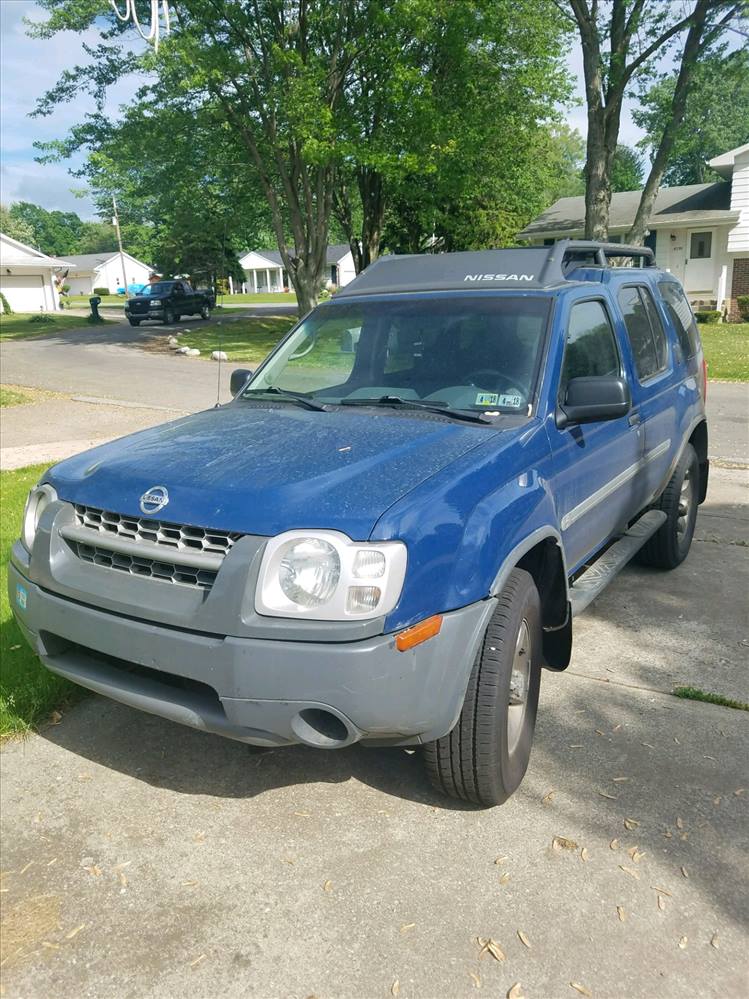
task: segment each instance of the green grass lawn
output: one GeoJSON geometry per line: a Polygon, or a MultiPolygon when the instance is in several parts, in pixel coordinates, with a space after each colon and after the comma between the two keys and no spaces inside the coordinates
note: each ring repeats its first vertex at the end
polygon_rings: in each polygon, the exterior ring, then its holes
{"type": "Polygon", "coordinates": [[[32,393],[25,393],[21,391],[0,385],[0,408],[18,405],[33,401],[32,393]]]}
{"type": "Polygon", "coordinates": [[[284,335],[296,323],[294,317],[266,317],[231,320],[226,318],[219,324],[191,327],[189,332],[179,335],[179,345],[200,349],[202,358],[207,359],[214,350],[223,350],[232,362],[248,362],[259,364],[284,335]]]}
{"type": "Polygon", "coordinates": [[[733,323],[729,324],[700,324],[699,330],[708,367],[708,378],[735,381],[749,381],[749,323],[733,323]]]}
{"type": "Polygon", "coordinates": [[[217,295],[217,304],[264,304],[268,303],[279,304],[296,304],[296,295],[292,292],[287,293],[280,292],[276,293],[270,293],[222,295],[217,295]]]}
{"type": "MultiPolygon", "coordinates": [[[[82,295],[76,295],[72,296],[67,296],[63,298],[64,307],[89,308],[90,303],[89,299],[94,296],[82,295]]],[[[125,300],[124,296],[114,295],[101,296],[100,307],[116,307],[124,309],[125,300]]]]}
{"type": "Polygon", "coordinates": [[[18,470],[0,472],[0,737],[26,732],[34,725],[46,720],[54,710],[73,696],[77,690],[73,685],[46,670],[27,644],[12,616],[7,591],[7,568],[11,546],[18,536],[22,514],[28,490],[36,483],[46,466],[41,465],[18,470]]]}
{"type": "Polygon", "coordinates": [[[15,314],[7,316],[0,313],[0,340],[12,340],[52,334],[69,329],[79,328],[86,325],[86,319],[79,316],[72,316],[61,313],[47,313],[15,314]]]}

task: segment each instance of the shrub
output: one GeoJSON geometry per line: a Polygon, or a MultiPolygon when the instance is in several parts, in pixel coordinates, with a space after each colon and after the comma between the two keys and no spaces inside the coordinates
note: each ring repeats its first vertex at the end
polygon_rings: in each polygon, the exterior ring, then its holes
{"type": "Polygon", "coordinates": [[[55,322],[54,317],[47,313],[41,313],[29,316],[28,322],[32,324],[43,325],[48,325],[55,322]]]}
{"type": "Polygon", "coordinates": [[[749,322],[749,295],[742,295],[737,297],[737,306],[740,317],[745,322],[749,322]]]}
{"type": "Polygon", "coordinates": [[[698,323],[705,324],[713,324],[718,323],[721,317],[721,312],[718,310],[703,310],[695,312],[695,317],[698,323]]]}
{"type": "Polygon", "coordinates": [[[7,315],[12,315],[13,311],[5,295],[0,292],[0,303],[2,314],[7,315]]]}
{"type": "Polygon", "coordinates": [[[107,296],[111,293],[107,287],[97,287],[93,289],[93,295],[100,296],[107,296]]]}

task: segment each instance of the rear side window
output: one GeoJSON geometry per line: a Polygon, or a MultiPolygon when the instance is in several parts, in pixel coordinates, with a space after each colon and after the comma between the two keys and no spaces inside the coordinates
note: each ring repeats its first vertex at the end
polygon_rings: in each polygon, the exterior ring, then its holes
{"type": "Polygon", "coordinates": [[[700,346],[699,335],[696,322],[688,301],[680,285],[672,281],[663,281],[657,284],[667,310],[673,323],[685,358],[690,358],[696,355],[700,346]]]}
{"type": "Polygon", "coordinates": [[[632,351],[639,380],[644,381],[664,370],[667,365],[668,356],[665,332],[656,311],[651,295],[646,288],[638,286],[630,286],[621,289],[618,296],[632,351]]]}
{"type": "Polygon", "coordinates": [[[600,301],[587,301],[575,305],[571,308],[560,389],[561,398],[564,399],[567,385],[571,378],[590,376],[617,376],[621,370],[614,332],[606,310],[600,301]]]}

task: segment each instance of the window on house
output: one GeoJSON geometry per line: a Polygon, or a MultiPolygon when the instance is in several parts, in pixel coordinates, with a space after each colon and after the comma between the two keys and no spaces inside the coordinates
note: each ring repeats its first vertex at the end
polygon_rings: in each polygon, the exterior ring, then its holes
{"type": "Polygon", "coordinates": [[[638,379],[643,382],[664,370],[667,365],[667,345],[664,330],[649,292],[645,287],[631,286],[620,289],[618,298],[635,362],[638,379]]]}
{"type": "Polygon", "coordinates": [[[711,257],[712,231],[704,232],[692,233],[690,240],[690,259],[706,259],[711,257]]]}
{"type": "Polygon", "coordinates": [[[617,376],[621,370],[614,332],[606,310],[601,301],[588,301],[574,305],[570,314],[562,375],[560,383],[560,399],[564,401],[568,382],[574,377],[617,376]]]}

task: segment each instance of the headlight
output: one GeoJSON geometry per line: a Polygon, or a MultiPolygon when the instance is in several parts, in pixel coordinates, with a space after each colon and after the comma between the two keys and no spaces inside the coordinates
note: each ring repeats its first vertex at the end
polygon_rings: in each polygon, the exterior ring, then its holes
{"type": "Polygon", "coordinates": [[[149,303],[151,307],[161,306],[162,304],[161,300],[153,300],[149,303]]]}
{"type": "Polygon", "coordinates": [[[255,597],[256,613],[272,616],[324,620],[348,620],[382,616],[392,610],[400,596],[406,571],[407,553],[403,542],[360,543],[351,541],[346,535],[333,531],[290,531],[270,540],[266,547],[260,568],[255,597]]]}
{"type": "Polygon", "coordinates": [[[44,510],[49,504],[57,499],[57,494],[50,485],[36,486],[31,490],[27,499],[22,521],[21,536],[22,543],[29,553],[31,553],[39,521],[44,510]]]}

